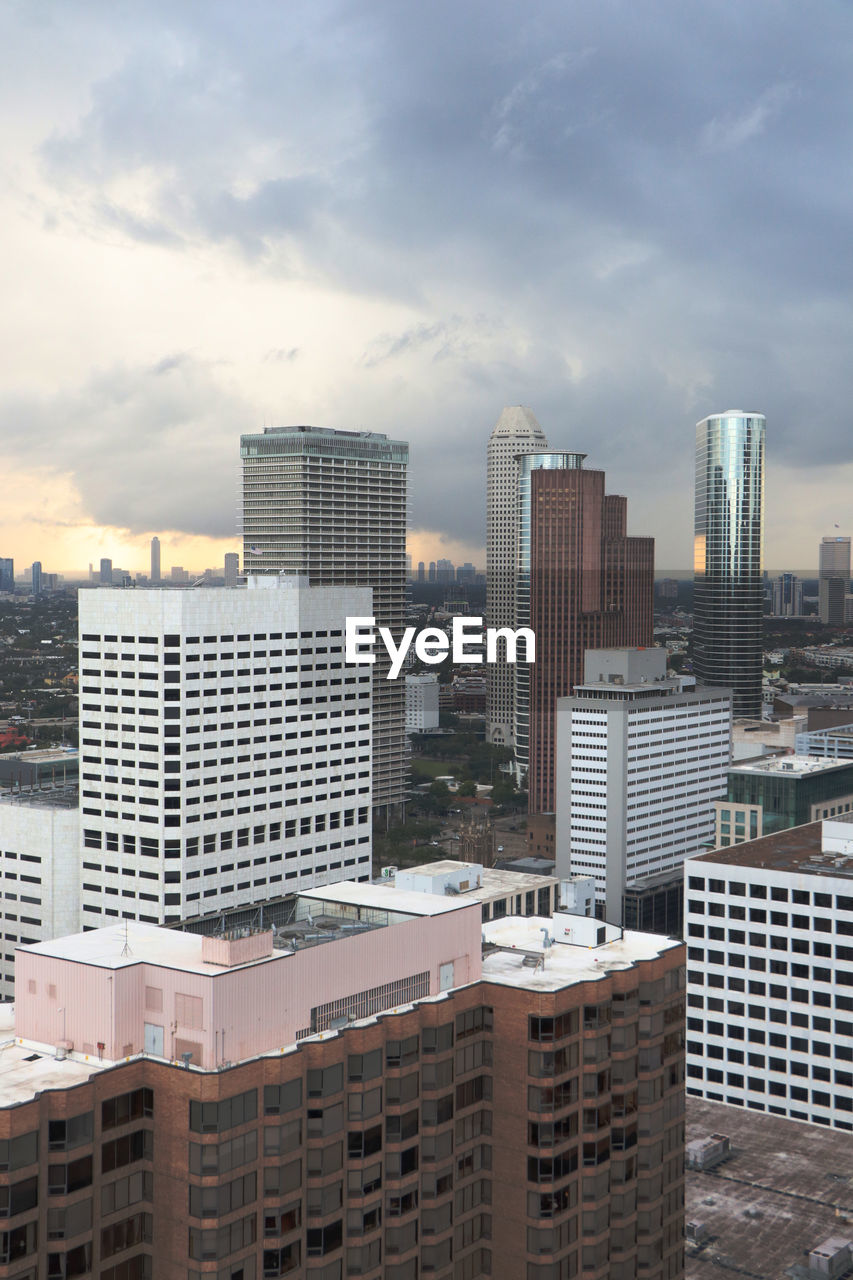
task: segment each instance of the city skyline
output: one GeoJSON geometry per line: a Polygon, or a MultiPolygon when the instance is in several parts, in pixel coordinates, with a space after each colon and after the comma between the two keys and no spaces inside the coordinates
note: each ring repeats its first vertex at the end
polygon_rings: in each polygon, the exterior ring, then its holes
{"type": "Polygon", "coordinates": [[[847,354],[853,318],[845,272],[850,132],[846,59],[853,15],[836,6],[821,24],[790,3],[696,14],[669,1],[641,20],[629,5],[547,5],[528,15],[509,5],[397,13],[379,5],[276,8],[261,0],[238,23],[230,7],[216,0],[200,11],[155,3],[141,11],[14,5],[2,20],[14,67],[0,91],[0,126],[11,179],[1,198],[9,265],[0,426],[7,483],[0,534],[5,553],[64,569],[107,554],[125,564],[136,541],[187,539],[175,558],[190,567],[219,562],[235,540],[236,436],[274,422],[375,430],[412,441],[412,530],[433,544],[442,531],[468,548],[450,558],[478,560],[484,522],[479,482],[482,442],[503,403],[533,405],[547,435],[608,471],[614,491],[634,493],[632,534],[655,537],[660,565],[682,565],[690,538],[690,424],[723,403],[761,403],[773,426],[766,540],[773,565],[796,567],[833,522],[844,523],[852,469],[847,433],[847,354]]]}

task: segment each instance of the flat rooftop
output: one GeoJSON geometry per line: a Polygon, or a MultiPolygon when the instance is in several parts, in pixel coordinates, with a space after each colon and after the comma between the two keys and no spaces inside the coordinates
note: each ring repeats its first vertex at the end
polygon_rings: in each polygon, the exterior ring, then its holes
{"type": "Polygon", "coordinates": [[[843,769],[850,770],[852,761],[825,757],[815,757],[804,755],[774,755],[761,757],[732,765],[728,773],[766,775],[776,777],[799,777],[831,772],[843,769]]]}
{"type": "Polygon", "coordinates": [[[704,1223],[708,1231],[703,1245],[686,1242],[686,1272],[687,1280],[721,1280],[721,1276],[748,1277],[752,1280],[784,1280],[793,1264],[806,1265],[806,1254],[829,1237],[853,1233],[845,1218],[853,1219],[853,1144],[848,1133],[688,1096],[686,1116],[686,1142],[718,1134],[729,1136],[733,1154],[709,1172],[686,1170],[685,1221],[704,1223]]]}
{"type": "Polygon", "coordinates": [[[833,689],[828,689],[825,693],[803,692],[774,693],[774,701],[795,707],[819,707],[829,709],[853,709],[853,702],[850,691],[837,686],[833,689]]]}
{"type": "Polygon", "coordinates": [[[368,910],[374,908],[396,915],[400,918],[437,915],[449,911],[462,909],[472,904],[468,894],[450,897],[397,889],[392,886],[352,881],[344,881],[337,884],[301,891],[298,898],[308,903],[315,902],[331,907],[336,905],[368,910]]]}
{"type": "Polygon", "coordinates": [[[4,1109],[30,1100],[39,1093],[47,1090],[72,1088],[84,1082],[97,1072],[113,1065],[110,1061],[101,1063],[97,1060],[81,1061],[70,1056],[58,1061],[54,1054],[45,1054],[43,1050],[35,1052],[33,1047],[15,1042],[15,1004],[0,1004],[0,1098],[4,1109]]]}
{"type": "Polygon", "coordinates": [[[0,790],[0,804],[19,808],[58,809],[77,809],[79,805],[79,788],[76,784],[64,786],[26,788],[20,791],[0,790]]]}
{"type": "MultiPolygon", "coordinates": [[[[482,869],[480,884],[450,895],[464,901],[489,901],[495,897],[508,896],[542,888],[552,881],[556,882],[557,878],[553,871],[548,876],[540,873],[486,868],[482,869]]],[[[439,880],[444,877],[468,868],[473,864],[450,859],[436,861],[405,869],[405,873],[439,880]]],[[[435,895],[445,899],[446,895],[442,891],[435,895]]],[[[393,885],[394,879],[389,877],[387,883],[393,885]]]]}
{"type": "MultiPolygon", "coordinates": [[[[129,921],[15,949],[106,969],[120,969],[143,963],[208,975],[232,970],[202,960],[204,935],[180,931],[133,921],[129,921]]],[[[245,963],[252,964],[267,963],[285,953],[280,951],[245,963]]]]}
{"type": "Polygon", "coordinates": [[[706,862],[725,865],[758,868],[800,874],[812,874],[816,876],[853,876],[853,854],[824,849],[825,827],[833,828],[838,825],[851,827],[849,840],[853,851],[853,813],[808,823],[727,848],[718,849],[690,858],[687,863],[688,869],[706,862]]]}
{"type": "Polygon", "coordinates": [[[683,943],[662,936],[627,930],[616,940],[594,947],[557,942],[545,949],[543,930],[553,931],[555,921],[549,917],[507,917],[502,920],[484,923],[482,932],[485,941],[501,949],[483,954],[482,973],[483,981],[532,990],[554,992],[572,984],[604,978],[608,972],[627,969],[639,961],[652,959],[683,943]],[[544,956],[544,964],[535,969],[524,959],[534,956],[544,956]]]}
{"type": "Polygon", "coordinates": [[[79,758],[79,752],[77,748],[40,748],[29,750],[0,753],[0,761],[19,761],[32,764],[53,764],[65,762],[76,762],[79,758]]]}

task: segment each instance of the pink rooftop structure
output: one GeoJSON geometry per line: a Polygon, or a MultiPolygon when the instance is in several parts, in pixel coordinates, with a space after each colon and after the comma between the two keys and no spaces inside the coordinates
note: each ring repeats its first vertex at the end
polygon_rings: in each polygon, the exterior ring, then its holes
{"type": "Polygon", "coordinates": [[[284,929],[205,936],[130,922],[16,949],[16,1041],[51,1048],[59,1056],[85,1061],[118,1061],[143,1052],[208,1070],[294,1045],[301,1039],[481,978],[481,904],[349,881],[300,894],[292,923],[284,929]]]}

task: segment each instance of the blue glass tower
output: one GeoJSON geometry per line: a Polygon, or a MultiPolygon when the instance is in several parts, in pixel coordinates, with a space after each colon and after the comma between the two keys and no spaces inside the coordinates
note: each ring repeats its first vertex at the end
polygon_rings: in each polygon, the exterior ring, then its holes
{"type": "Polygon", "coordinates": [[[734,717],[760,718],[762,706],[763,626],[762,550],[765,417],[761,414],[732,410],[706,417],[696,426],[696,473],[694,563],[695,576],[693,662],[697,683],[732,688],[734,717]]]}

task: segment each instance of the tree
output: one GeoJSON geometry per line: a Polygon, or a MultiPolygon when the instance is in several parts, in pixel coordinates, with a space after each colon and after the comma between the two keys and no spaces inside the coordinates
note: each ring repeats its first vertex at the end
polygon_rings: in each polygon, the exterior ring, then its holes
{"type": "Polygon", "coordinates": [[[457,795],[461,797],[477,796],[477,783],[472,779],[467,779],[458,786],[457,795]]]}

